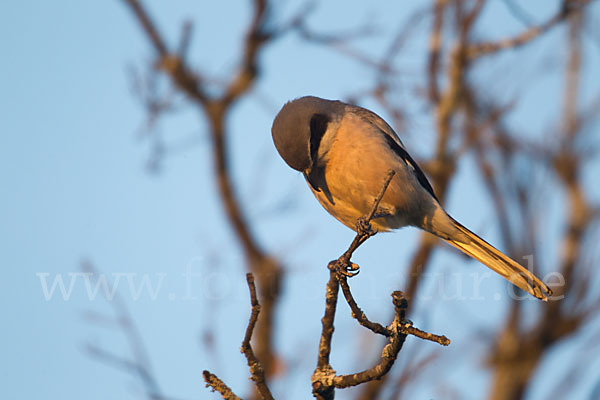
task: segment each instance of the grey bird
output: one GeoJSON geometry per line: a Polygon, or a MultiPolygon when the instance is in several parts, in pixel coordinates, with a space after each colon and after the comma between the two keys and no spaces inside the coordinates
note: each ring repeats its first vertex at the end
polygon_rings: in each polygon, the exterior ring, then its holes
{"type": "Polygon", "coordinates": [[[370,222],[375,231],[387,231],[407,226],[415,226],[437,236],[487,266],[521,289],[546,302],[551,293],[550,288],[528,270],[492,246],[448,215],[441,206],[435,195],[432,187],[393,129],[380,117],[367,109],[337,101],[333,101],[311,96],[305,96],[286,103],[275,117],[272,127],[272,135],[275,146],[283,160],[293,169],[302,172],[312,192],[323,207],[334,217],[351,229],[356,230],[357,219],[367,214],[372,206],[390,169],[396,171],[381,201],[377,216],[370,222]]]}

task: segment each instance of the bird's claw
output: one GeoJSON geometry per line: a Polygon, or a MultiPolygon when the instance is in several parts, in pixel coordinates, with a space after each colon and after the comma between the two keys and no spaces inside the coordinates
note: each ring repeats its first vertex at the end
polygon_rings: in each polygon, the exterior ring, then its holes
{"type": "Polygon", "coordinates": [[[345,261],[340,259],[333,261],[329,263],[329,268],[333,271],[338,274],[338,276],[349,278],[353,277],[359,274],[360,270],[360,266],[356,264],[349,261],[345,261]]]}
{"type": "Polygon", "coordinates": [[[350,262],[348,264],[344,265],[340,265],[340,268],[338,269],[338,273],[348,278],[354,277],[355,276],[359,274],[360,270],[360,266],[354,263],[350,262]]]}

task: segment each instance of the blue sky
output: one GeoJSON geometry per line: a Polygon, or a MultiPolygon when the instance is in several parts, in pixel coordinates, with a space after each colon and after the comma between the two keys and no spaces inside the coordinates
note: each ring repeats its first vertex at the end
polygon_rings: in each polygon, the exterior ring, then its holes
{"type": "MultiPolygon", "coordinates": [[[[162,391],[173,398],[217,398],[202,387],[201,370],[210,368],[242,395],[248,385],[245,361],[238,350],[249,311],[242,256],[225,220],[214,190],[208,142],[203,121],[196,111],[186,107],[160,121],[155,128],[171,151],[156,173],[147,168],[153,142],[143,135],[146,112],[131,88],[131,66],[143,70],[153,56],[131,15],[121,2],[43,2],[21,1],[0,5],[0,47],[3,57],[0,91],[0,182],[3,188],[0,215],[1,266],[0,305],[5,322],[0,334],[0,376],[5,398],[59,398],[70,399],[141,398],[143,389],[134,377],[91,358],[85,349],[91,344],[128,357],[132,351],[114,323],[100,322],[89,315],[114,318],[110,304],[100,295],[90,300],[80,265],[87,259],[114,284],[138,326],[162,391]],[[57,276],[68,286],[73,278],[73,292],[64,298],[57,287],[52,296],[44,296],[44,282],[50,290],[57,276]],[[217,353],[206,348],[201,340],[213,334],[217,353]],[[157,291],[154,297],[144,281],[157,291]]],[[[323,47],[305,44],[290,34],[270,46],[262,55],[263,75],[250,96],[237,104],[230,121],[232,165],[237,191],[258,237],[267,249],[283,259],[288,269],[279,317],[278,345],[293,379],[274,383],[274,390],[298,392],[297,398],[306,398],[316,353],[327,262],[338,255],[350,241],[353,233],[326,215],[306,188],[302,177],[288,169],[275,153],[270,136],[271,120],[284,101],[305,94],[341,99],[369,88],[373,77],[369,69],[323,47]]],[[[146,2],[166,36],[174,44],[183,19],[196,21],[190,58],[208,76],[218,78],[235,69],[240,38],[248,21],[247,1],[210,2],[200,7],[191,1],[165,3],[146,2]]],[[[473,329],[494,328],[502,319],[506,304],[496,301],[435,300],[437,278],[470,285],[468,274],[478,267],[446,249],[436,252],[432,272],[438,274],[423,287],[430,296],[421,300],[412,320],[420,326],[456,339],[456,351],[478,351],[486,342],[465,347],[473,329]],[[446,313],[453,307],[463,313],[464,323],[456,323],[446,313]]],[[[419,235],[415,229],[407,229],[370,240],[354,259],[364,268],[354,290],[372,319],[386,320],[390,312],[389,294],[405,279],[402,267],[419,235]]],[[[310,25],[326,33],[370,21],[377,27],[377,35],[390,35],[420,2],[408,2],[411,7],[341,0],[319,5],[310,25]]],[[[478,174],[468,171],[475,165],[466,158],[446,204],[452,214],[496,243],[499,233],[487,225],[493,216],[484,194],[471,190],[478,174]]],[[[538,135],[561,104],[539,107],[541,100],[558,94],[561,82],[552,75],[531,80],[535,90],[525,93],[512,123],[528,127],[527,134],[538,135]]],[[[340,306],[333,356],[342,373],[360,364],[360,357],[344,351],[345,343],[372,345],[340,306]]],[[[417,155],[429,155],[427,143],[433,134],[427,114],[405,91],[408,109],[417,111],[402,139],[417,155]]],[[[421,72],[426,36],[414,36],[401,54],[402,82],[409,87],[421,72]]],[[[508,16],[500,2],[493,2],[479,31],[490,37],[517,32],[522,27],[508,16]]],[[[454,369],[448,380],[471,378],[470,384],[485,388],[487,375],[471,366],[454,369]]],[[[597,48],[586,68],[585,86],[589,93],[598,93],[598,54],[597,48]]],[[[357,40],[355,47],[379,55],[384,41],[374,38],[357,40]]],[[[525,66],[508,93],[519,93],[519,84],[535,75],[535,63],[525,66]]],[[[504,293],[504,282],[490,275],[481,286],[488,293],[504,293]]],[[[275,13],[284,19],[298,9],[299,2],[281,2],[275,13]]],[[[528,6],[541,21],[548,11],[541,0],[528,6]]],[[[553,42],[540,43],[536,52],[548,52],[553,42]]],[[[490,80],[490,90],[498,90],[502,83],[490,80]]],[[[425,386],[420,395],[434,396],[425,386]]]]}

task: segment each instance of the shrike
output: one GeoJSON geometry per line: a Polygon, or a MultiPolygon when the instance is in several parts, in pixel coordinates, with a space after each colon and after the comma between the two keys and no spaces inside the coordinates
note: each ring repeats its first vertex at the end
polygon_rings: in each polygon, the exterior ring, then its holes
{"type": "Polygon", "coordinates": [[[387,231],[410,225],[418,227],[443,239],[466,254],[476,259],[520,288],[546,302],[552,291],[536,276],[457,222],[443,210],[423,172],[405,149],[403,144],[394,131],[383,119],[369,110],[341,102],[306,96],[286,103],[277,115],[272,126],[272,137],[279,154],[292,169],[302,172],[312,192],[323,207],[333,216],[349,228],[356,230],[357,219],[368,213],[390,169],[394,170],[395,174],[382,199],[376,217],[370,222],[375,231],[387,231]]]}

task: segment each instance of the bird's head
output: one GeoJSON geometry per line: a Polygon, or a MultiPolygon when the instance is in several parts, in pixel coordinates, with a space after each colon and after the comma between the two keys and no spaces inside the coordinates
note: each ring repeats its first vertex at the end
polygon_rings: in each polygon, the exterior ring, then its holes
{"type": "Polygon", "coordinates": [[[296,99],[285,104],[275,118],[272,127],[272,135],[274,143],[280,155],[291,168],[303,172],[310,171],[316,161],[321,141],[330,123],[339,119],[343,112],[345,106],[343,102],[327,100],[311,96],[307,96],[296,99]]]}

